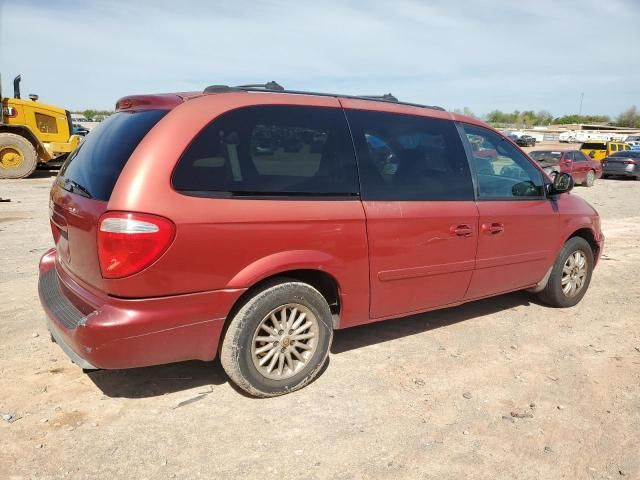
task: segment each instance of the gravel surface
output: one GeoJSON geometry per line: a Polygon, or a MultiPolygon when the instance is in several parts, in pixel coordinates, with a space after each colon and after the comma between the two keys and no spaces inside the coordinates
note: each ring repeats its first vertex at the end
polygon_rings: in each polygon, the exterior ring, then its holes
{"type": "Polygon", "coordinates": [[[273,399],[259,400],[246,397],[229,384],[219,363],[192,362],[124,371],[99,371],[85,375],[49,339],[36,293],[38,259],[52,244],[47,217],[51,173],[39,171],[33,179],[0,182],[0,196],[12,200],[0,205],[0,479],[56,478],[209,479],[234,478],[322,479],[569,478],[640,478],[640,181],[598,180],[593,188],[576,187],[573,193],[584,197],[601,212],[607,247],[585,298],[577,307],[564,310],[546,308],[525,292],[514,293],[453,308],[336,332],[329,364],[316,381],[299,392],[273,399]]]}

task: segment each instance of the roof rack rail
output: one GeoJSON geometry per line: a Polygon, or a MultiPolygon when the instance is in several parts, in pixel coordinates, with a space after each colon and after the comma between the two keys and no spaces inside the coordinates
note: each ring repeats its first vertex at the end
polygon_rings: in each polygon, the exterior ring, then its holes
{"type": "Polygon", "coordinates": [[[241,85],[235,88],[243,89],[247,88],[262,88],[266,90],[275,91],[285,91],[284,87],[281,86],[281,85],[274,81],[271,81],[264,84],[253,84],[241,85]]]}
{"type": "Polygon", "coordinates": [[[399,102],[398,98],[393,95],[394,94],[388,93],[387,94],[381,95],[360,95],[357,97],[376,100],[384,100],[394,102],[399,102]]]}
{"type": "Polygon", "coordinates": [[[282,93],[287,94],[308,95],[329,97],[364,100],[368,100],[391,103],[409,106],[445,111],[445,109],[441,107],[399,101],[395,96],[390,93],[382,95],[350,95],[320,92],[292,90],[286,89],[275,81],[271,81],[264,84],[249,84],[232,87],[224,85],[212,85],[205,88],[203,93],[222,93],[235,91],[256,92],[282,93]]]}
{"type": "Polygon", "coordinates": [[[225,85],[210,85],[205,88],[203,92],[206,93],[222,93],[234,91],[243,91],[242,89],[225,85]]]}

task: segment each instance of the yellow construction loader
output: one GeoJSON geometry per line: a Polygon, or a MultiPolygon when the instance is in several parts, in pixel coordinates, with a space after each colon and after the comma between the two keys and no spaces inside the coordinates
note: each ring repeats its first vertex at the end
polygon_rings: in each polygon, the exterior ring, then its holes
{"type": "Polygon", "coordinates": [[[2,97],[2,90],[0,81],[0,98],[2,107],[0,111],[0,179],[10,179],[25,178],[32,174],[38,164],[45,164],[49,162],[60,162],[79,145],[81,138],[72,133],[72,124],[70,112],[61,108],[38,102],[38,95],[29,94],[29,100],[21,99],[20,88],[21,75],[17,75],[13,81],[14,91],[13,97],[2,97]]]}

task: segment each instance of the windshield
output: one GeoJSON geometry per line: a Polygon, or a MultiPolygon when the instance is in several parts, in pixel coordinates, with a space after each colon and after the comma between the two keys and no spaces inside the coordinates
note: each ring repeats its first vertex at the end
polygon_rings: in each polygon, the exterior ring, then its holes
{"type": "Polygon", "coordinates": [[[545,161],[550,162],[558,162],[561,157],[563,152],[553,151],[534,151],[529,153],[530,157],[539,162],[545,161]]]}
{"type": "Polygon", "coordinates": [[[108,201],[117,180],[128,159],[142,139],[150,130],[167,112],[163,110],[148,110],[137,112],[120,112],[110,116],[92,131],[64,164],[60,171],[57,181],[59,185],[68,190],[90,198],[108,201]]]}

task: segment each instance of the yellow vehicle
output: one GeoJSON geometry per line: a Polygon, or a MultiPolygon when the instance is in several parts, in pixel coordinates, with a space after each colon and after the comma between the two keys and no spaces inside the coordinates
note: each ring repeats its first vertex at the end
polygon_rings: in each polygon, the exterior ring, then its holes
{"type": "Polygon", "coordinates": [[[585,154],[595,160],[600,161],[612,154],[618,151],[629,150],[631,146],[623,142],[601,141],[589,141],[581,144],[580,150],[585,154]]]}
{"type": "Polygon", "coordinates": [[[38,163],[43,163],[62,160],[80,144],[80,136],[72,134],[72,125],[70,112],[61,108],[38,102],[38,95],[29,95],[29,100],[20,99],[20,85],[21,77],[19,74],[14,80],[14,97],[3,98],[0,85],[0,98],[2,107],[0,109],[0,178],[24,178],[32,174],[38,163]]]}

